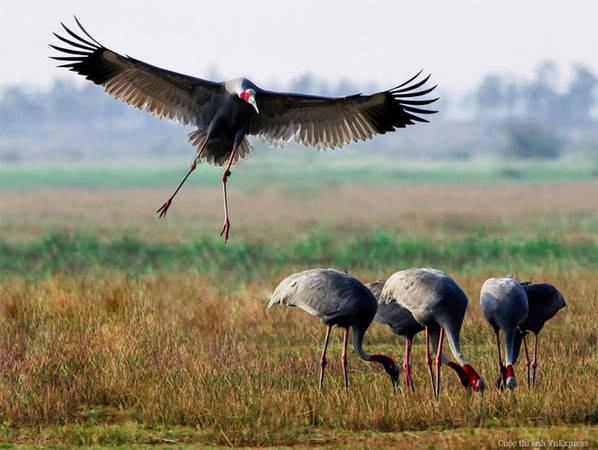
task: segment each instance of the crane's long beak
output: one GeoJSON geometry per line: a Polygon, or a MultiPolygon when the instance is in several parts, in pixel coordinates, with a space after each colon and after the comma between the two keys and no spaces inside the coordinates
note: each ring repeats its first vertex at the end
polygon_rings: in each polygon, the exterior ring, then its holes
{"type": "Polygon", "coordinates": [[[248,98],[248,100],[247,100],[250,105],[253,106],[257,113],[259,114],[259,110],[255,99],[255,94],[251,94],[248,98]]]}

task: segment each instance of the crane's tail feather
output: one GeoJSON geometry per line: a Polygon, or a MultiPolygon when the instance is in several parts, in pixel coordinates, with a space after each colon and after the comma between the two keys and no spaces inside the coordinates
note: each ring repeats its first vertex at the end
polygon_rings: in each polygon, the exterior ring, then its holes
{"type": "MultiPolygon", "coordinates": [[[[217,137],[211,138],[210,139],[201,156],[208,164],[212,165],[223,166],[228,162],[233,145],[231,142],[225,141],[217,137]]],[[[203,145],[207,138],[206,129],[198,129],[188,134],[188,141],[199,150],[203,145]]],[[[233,163],[247,156],[251,151],[251,147],[245,137],[241,142],[236,151],[233,161],[233,163]]]]}

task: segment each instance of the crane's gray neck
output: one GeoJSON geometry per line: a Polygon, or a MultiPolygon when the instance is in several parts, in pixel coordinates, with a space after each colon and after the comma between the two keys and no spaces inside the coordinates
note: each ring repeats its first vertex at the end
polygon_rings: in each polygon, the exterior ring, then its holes
{"type": "Polygon", "coordinates": [[[382,365],[385,371],[390,375],[393,386],[396,386],[398,382],[399,370],[395,362],[388,356],[379,354],[371,355],[366,352],[365,351],[362,346],[363,337],[367,328],[353,327],[352,341],[355,351],[359,354],[360,358],[369,362],[376,362],[382,365]]]}
{"type": "Polygon", "coordinates": [[[355,350],[362,360],[371,361],[371,356],[363,349],[362,344],[363,338],[366,330],[359,327],[354,326],[352,336],[352,343],[355,350]]]}
{"type": "MultiPolygon", "coordinates": [[[[448,342],[449,346],[454,357],[461,365],[465,365],[469,364],[467,360],[464,356],[460,347],[460,331],[451,326],[447,325],[444,326],[445,332],[445,337],[448,342]]],[[[432,347],[434,352],[437,353],[438,349],[440,326],[430,326],[429,330],[431,337],[432,347]]]]}

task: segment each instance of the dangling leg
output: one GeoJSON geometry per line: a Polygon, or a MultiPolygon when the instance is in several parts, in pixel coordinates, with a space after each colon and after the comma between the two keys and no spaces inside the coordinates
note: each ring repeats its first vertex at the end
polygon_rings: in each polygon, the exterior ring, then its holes
{"type": "Polygon", "coordinates": [[[230,224],[229,220],[228,211],[227,192],[226,185],[228,177],[231,175],[230,168],[236,154],[236,146],[234,146],[222,176],[223,193],[224,205],[224,221],[220,236],[224,235],[225,243],[228,239],[229,235],[230,224]]]}
{"type": "Polygon", "coordinates": [[[438,346],[436,358],[436,386],[435,397],[437,401],[439,399],[440,385],[440,373],[442,361],[442,349],[444,337],[445,332],[443,327],[440,327],[440,330],[438,346]]]}
{"type": "Polygon", "coordinates": [[[343,369],[345,385],[346,392],[348,393],[349,389],[348,379],[347,366],[347,349],[349,333],[349,328],[346,328],[344,336],[343,347],[342,353],[341,356],[341,365],[343,369]]]}
{"type": "Polygon", "coordinates": [[[165,216],[174,198],[190,174],[195,170],[198,160],[201,156],[208,142],[208,138],[206,138],[197,152],[196,156],[193,161],[187,173],[182,180],[174,192],[166,202],[156,211],[159,215],[160,218],[165,216]]]}
{"type": "Polygon", "coordinates": [[[428,370],[432,387],[434,395],[436,394],[436,390],[434,378],[432,370],[432,360],[430,352],[430,343],[429,328],[425,326],[426,340],[426,361],[428,368],[428,370]]]}
{"type": "Polygon", "coordinates": [[[411,377],[410,366],[410,358],[412,342],[412,338],[406,338],[405,345],[405,355],[403,364],[404,376],[405,374],[406,389],[411,388],[412,391],[414,391],[414,387],[413,382],[411,377]]]}
{"type": "Polygon", "coordinates": [[[523,335],[523,341],[526,358],[527,374],[528,388],[531,388],[530,366],[531,364],[526,339],[527,335],[523,335]]]}
{"type": "Polygon", "coordinates": [[[531,387],[534,388],[535,386],[536,373],[537,363],[537,356],[538,340],[538,336],[539,335],[535,334],[534,357],[532,364],[532,372],[531,387]]]}
{"type": "Polygon", "coordinates": [[[321,392],[322,388],[324,375],[324,372],[326,364],[326,353],[327,349],[332,326],[328,326],[325,338],[325,341],[323,351],[321,357],[321,369],[319,381],[319,389],[321,392]]]}

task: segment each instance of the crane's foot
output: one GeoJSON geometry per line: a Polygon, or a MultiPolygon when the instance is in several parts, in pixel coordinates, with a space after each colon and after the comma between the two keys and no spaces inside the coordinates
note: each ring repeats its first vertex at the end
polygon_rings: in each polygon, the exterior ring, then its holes
{"type": "Polygon", "coordinates": [[[220,236],[224,236],[225,243],[226,242],[227,242],[229,238],[230,223],[228,217],[226,217],[224,221],[222,229],[221,228],[220,236]]]}
{"type": "Polygon", "coordinates": [[[159,215],[160,218],[166,217],[165,216],[172,202],[172,199],[169,199],[156,211],[159,215]]]}

